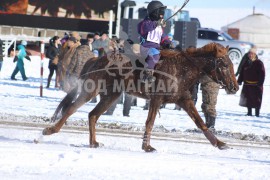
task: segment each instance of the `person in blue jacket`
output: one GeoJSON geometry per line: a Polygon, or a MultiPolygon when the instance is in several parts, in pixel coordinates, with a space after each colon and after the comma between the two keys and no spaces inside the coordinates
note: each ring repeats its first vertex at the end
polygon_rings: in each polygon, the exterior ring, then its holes
{"type": "Polygon", "coordinates": [[[18,44],[18,52],[16,56],[17,56],[17,63],[15,68],[11,76],[12,81],[13,80],[18,80],[15,77],[18,72],[20,71],[22,77],[25,82],[28,79],[25,74],[24,63],[23,61],[25,57],[27,59],[30,61],[31,61],[29,57],[30,56],[27,56],[26,48],[27,44],[27,42],[23,40],[19,46],[18,44]]]}
{"type": "Polygon", "coordinates": [[[167,25],[164,19],[165,8],[166,10],[167,6],[165,6],[159,1],[152,1],[148,4],[147,9],[148,15],[144,20],[139,23],[137,27],[139,35],[140,35],[141,46],[140,51],[141,49],[141,54],[146,57],[146,70],[144,71],[143,82],[151,84],[156,79],[153,75],[155,66],[158,62],[160,58],[160,48],[162,43],[166,40],[168,40],[168,38],[163,32],[163,28],[167,25]]]}

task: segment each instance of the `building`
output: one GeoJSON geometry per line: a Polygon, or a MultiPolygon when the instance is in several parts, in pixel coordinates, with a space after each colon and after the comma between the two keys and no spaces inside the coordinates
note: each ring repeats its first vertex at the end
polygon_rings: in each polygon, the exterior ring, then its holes
{"type": "Polygon", "coordinates": [[[259,48],[270,48],[270,17],[266,16],[263,14],[257,14],[253,14],[239,20],[222,27],[222,30],[228,32],[233,38],[238,39],[244,41],[248,41],[253,43],[259,48]]]}

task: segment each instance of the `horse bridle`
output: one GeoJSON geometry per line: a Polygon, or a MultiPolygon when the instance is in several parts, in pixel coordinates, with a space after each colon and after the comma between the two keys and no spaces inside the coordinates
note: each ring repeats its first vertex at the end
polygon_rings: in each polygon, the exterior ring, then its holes
{"type": "MultiPolygon", "coordinates": [[[[224,61],[221,60],[226,59],[224,58],[228,55],[224,55],[224,56],[216,58],[214,57],[209,60],[214,63],[214,68],[215,69],[211,70],[211,75],[214,70],[214,76],[216,76],[212,78],[214,78],[213,80],[224,88],[225,87],[227,86],[221,81],[225,79],[222,79],[222,80],[218,78],[218,71],[221,75],[221,71],[225,71],[220,68],[222,67],[219,67],[219,64],[224,61]]],[[[190,61],[196,66],[197,66],[191,59],[193,58],[191,57],[186,56],[186,54],[182,53],[182,54],[186,59],[190,61]]],[[[202,70],[204,74],[208,74],[203,68],[202,70]]],[[[226,68],[226,71],[228,71],[228,68],[226,68]]],[[[207,59],[209,59],[208,57],[207,59]]]]}
{"type": "MultiPolygon", "coordinates": [[[[223,81],[218,78],[217,73],[220,73],[221,75],[221,71],[225,71],[224,70],[220,68],[222,67],[219,67],[219,65],[222,61],[224,57],[225,58],[226,55],[223,56],[216,59],[213,59],[214,63],[214,69],[210,72],[214,71],[215,77],[214,77],[216,82],[222,86],[222,87],[226,87],[226,86],[223,82],[223,81]]],[[[227,67],[226,70],[227,71],[229,71],[227,67]]],[[[222,78],[224,77],[222,76],[221,76],[222,78]]],[[[225,65],[224,67],[226,67],[225,65]]]]}

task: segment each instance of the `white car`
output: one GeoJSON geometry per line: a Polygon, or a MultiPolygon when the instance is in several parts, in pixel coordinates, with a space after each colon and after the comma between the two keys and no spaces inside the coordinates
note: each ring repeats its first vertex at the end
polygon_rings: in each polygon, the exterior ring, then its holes
{"type": "Polygon", "coordinates": [[[250,42],[247,42],[235,40],[228,34],[225,32],[220,31],[218,30],[206,28],[198,28],[198,33],[197,46],[198,48],[203,46],[209,43],[214,42],[219,43],[226,47],[227,45],[229,46],[229,50],[228,54],[233,63],[240,63],[241,60],[244,55],[244,54],[248,52],[250,48],[254,46],[254,44],[250,42]]]}

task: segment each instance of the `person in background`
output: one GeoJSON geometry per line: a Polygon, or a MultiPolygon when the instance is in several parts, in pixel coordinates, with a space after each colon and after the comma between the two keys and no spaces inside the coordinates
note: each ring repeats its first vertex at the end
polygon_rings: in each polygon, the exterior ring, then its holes
{"type": "Polygon", "coordinates": [[[69,88],[68,80],[67,82],[66,79],[66,75],[67,69],[75,52],[77,47],[80,46],[80,39],[78,35],[76,39],[75,37],[77,36],[70,36],[67,42],[67,47],[63,50],[61,50],[59,57],[58,69],[60,72],[59,71],[60,76],[59,80],[61,88],[66,92],[68,92],[69,88]],[[65,52],[62,52],[63,51],[65,52]]]}
{"type": "Polygon", "coordinates": [[[139,23],[137,27],[138,33],[140,35],[141,47],[141,54],[146,57],[146,69],[142,78],[142,81],[150,86],[152,82],[154,82],[156,78],[153,76],[154,72],[154,68],[155,66],[158,62],[160,58],[160,48],[165,36],[163,32],[163,28],[167,25],[164,19],[165,8],[166,10],[167,6],[165,6],[159,1],[152,1],[148,4],[147,9],[148,16],[144,19],[144,20],[139,23]]]}
{"type": "Polygon", "coordinates": [[[65,53],[66,51],[67,53],[68,47],[68,42],[67,42],[70,36],[69,33],[65,33],[63,37],[62,37],[60,41],[61,43],[61,48],[59,56],[52,61],[54,62],[52,63],[57,64],[56,81],[56,87],[61,89],[62,88],[60,84],[60,78],[62,69],[61,68],[62,59],[65,53]]]}
{"type": "Polygon", "coordinates": [[[91,52],[92,50],[93,52],[93,48],[92,44],[94,41],[94,35],[92,34],[88,34],[87,37],[87,41],[91,52]]]}
{"type": "Polygon", "coordinates": [[[173,39],[173,35],[170,33],[169,32],[168,37],[170,43],[170,47],[168,48],[175,49],[176,47],[179,43],[179,42],[173,39]]]}
{"type": "Polygon", "coordinates": [[[66,80],[70,86],[70,90],[71,90],[79,84],[76,83],[78,83],[82,69],[83,69],[83,67],[88,60],[94,57],[94,53],[91,51],[90,51],[88,43],[84,44],[83,44],[77,47],[75,52],[71,59],[70,63],[68,66],[66,74],[66,80]]]}
{"type": "Polygon", "coordinates": [[[80,40],[75,38],[76,37],[71,36],[68,40],[68,49],[64,55],[61,61],[61,69],[60,84],[65,92],[69,92],[70,88],[70,85],[66,75],[68,68],[69,65],[74,54],[75,54],[77,47],[81,45],[80,40]]]}
{"type": "Polygon", "coordinates": [[[94,37],[94,41],[101,39],[100,38],[100,33],[99,32],[95,32],[94,37]]]}
{"type": "MultiPolygon", "coordinates": [[[[250,52],[255,50],[257,48],[255,46],[253,47],[249,50],[250,51],[246,53],[242,58],[236,72],[235,76],[238,76],[240,73],[242,69],[244,63],[249,60],[249,54],[250,52]]],[[[257,57],[257,54],[256,55],[257,57]]]]}
{"type": "MultiPolygon", "coordinates": [[[[200,88],[202,91],[202,102],[201,107],[205,117],[205,121],[206,125],[210,130],[215,131],[215,125],[217,113],[216,111],[217,97],[220,89],[219,84],[218,84],[211,79],[211,78],[204,74],[202,74],[199,79],[199,81],[194,84],[194,86],[190,88],[190,92],[195,106],[197,101],[197,96],[199,84],[200,84],[200,88]]],[[[189,46],[186,51],[187,53],[192,52],[197,48],[193,46],[189,46]]]]}
{"type": "Polygon", "coordinates": [[[122,103],[121,102],[123,98],[123,94],[124,95],[123,110],[123,116],[128,117],[130,117],[130,115],[129,115],[132,104],[133,103],[135,99],[133,98],[135,97],[126,93],[123,93],[118,99],[118,100],[114,102],[111,106],[106,112],[106,113],[103,114],[106,115],[112,115],[116,107],[118,102],[122,103]]]}
{"type": "Polygon", "coordinates": [[[203,75],[199,80],[201,89],[202,91],[202,103],[201,107],[205,117],[206,121],[205,123],[206,123],[207,128],[209,128],[213,130],[215,130],[215,123],[217,114],[216,110],[217,98],[219,91],[219,84],[218,84],[211,79],[211,78],[206,75],[203,75]]]}
{"type": "Polygon", "coordinates": [[[72,57],[73,56],[75,52],[77,47],[81,45],[80,41],[81,39],[81,37],[78,32],[74,31],[70,33],[70,36],[66,42],[62,46],[62,48],[59,55],[59,59],[57,67],[58,69],[58,77],[60,78],[57,78],[59,82],[60,88],[61,89],[63,89],[66,93],[69,88],[69,86],[67,82],[65,85],[65,81],[67,69],[72,57]]]}
{"type": "Polygon", "coordinates": [[[109,40],[108,36],[106,32],[102,32],[101,35],[101,37],[93,42],[92,44],[93,50],[97,50],[99,52],[99,56],[102,56],[103,54],[108,52],[109,50],[109,40]],[[102,52],[104,53],[101,53],[102,52]]]}
{"type": "MultiPolygon", "coordinates": [[[[47,84],[46,88],[49,88],[52,77],[55,71],[56,75],[57,73],[57,64],[54,63],[56,62],[53,62],[56,57],[57,59],[60,53],[61,45],[61,43],[60,38],[58,36],[54,36],[54,37],[50,39],[48,50],[46,52],[46,57],[49,58],[49,65],[48,67],[50,72],[49,72],[47,84]]],[[[55,86],[57,89],[57,81],[56,79],[55,86]]]]}
{"type": "MultiPolygon", "coordinates": [[[[92,50],[95,58],[96,56],[96,58],[103,55],[105,51],[104,47],[106,47],[107,48],[109,44],[107,33],[103,32],[101,37],[99,32],[96,32],[94,35],[90,34],[87,35],[87,37],[89,45],[91,52],[92,50]],[[103,39],[107,41],[106,42],[104,41],[103,40],[103,39]]],[[[97,101],[97,97],[95,97],[89,102],[92,103],[96,103],[97,101]]]]}
{"type": "Polygon", "coordinates": [[[11,76],[11,80],[18,80],[15,77],[18,72],[20,71],[22,77],[25,82],[28,79],[25,74],[24,63],[23,61],[24,59],[25,58],[30,61],[32,60],[27,55],[26,49],[27,43],[24,39],[19,46],[18,44],[18,51],[19,49],[17,56],[16,54],[17,58],[17,63],[15,68],[11,76]]]}
{"type": "Polygon", "coordinates": [[[70,36],[69,33],[65,32],[63,37],[62,37],[60,41],[62,45],[63,46],[67,41],[70,36]]]}
{"type": "Polygon", "coordinates": [[[255,116],[259,117],[260,115],[260,110],[262,101],[263,91],[263,86],[265,78],[265,69],[264,65],[262,61],[258,59],[258,57],[256,53],[257,51],[256,47],[253,47],[249,52],[246,58],[242,64],[241,68],[239,72],[238,83],[240,86],[244,82],[243,87],[241,92],[239,105],[245,107],[247,107],[247,116],[252,116],[252,108],[255,108],[255,116]]]}
{"type": "Polygon", "coordinates": [[[1,39],[0,40],[0,73],[1,71],[1,70],[3,62],[3,56],[4,58],[3,53],[3,43],[1,39]]]}

